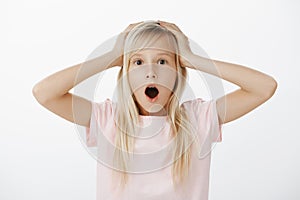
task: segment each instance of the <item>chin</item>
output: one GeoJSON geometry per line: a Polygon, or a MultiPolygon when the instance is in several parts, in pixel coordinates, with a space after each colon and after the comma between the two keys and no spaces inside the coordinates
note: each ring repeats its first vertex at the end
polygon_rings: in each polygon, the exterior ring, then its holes
{"type": "Polygon", "coordinates": [[[162,91],[158,94],[157,98],[153,101],[148,97],[146,96],[144,92],[139,92],[134,94],[134,98],[137,108],[138,106],[139,113],[141,113],[141,107],[144,112],[155,114],[156,113],[162,112],[165,110],[168,103],[172,94],[172,92],[162,91]]]}
{"type": "Polygon", "coordinates": [[[139,114],[143,114],[144,112],[153,114],[161,112],[163,109],[164,111],[164,105],[163,107],[160,103],[156,102],[158,103],[142,102],[138,101],[137,100],[136,105],[139,111],[139,114]]]}

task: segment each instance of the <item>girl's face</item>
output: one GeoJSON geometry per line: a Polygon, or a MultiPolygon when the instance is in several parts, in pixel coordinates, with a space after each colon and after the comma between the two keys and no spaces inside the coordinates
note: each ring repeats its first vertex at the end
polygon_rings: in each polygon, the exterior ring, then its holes
{"type": "Polygon", "coordinates": [[[129,64],[128,77],[130,86],[133,92],[133,94],[137,102],[141,115],[167,115],[166,106],[173,91],[175,84],[177,75],[176,68],[176,64],[175,45],[170,43],[167,36],[163,36],[152,44],[135,53],[131,56],[129,60],[129,64]]]}

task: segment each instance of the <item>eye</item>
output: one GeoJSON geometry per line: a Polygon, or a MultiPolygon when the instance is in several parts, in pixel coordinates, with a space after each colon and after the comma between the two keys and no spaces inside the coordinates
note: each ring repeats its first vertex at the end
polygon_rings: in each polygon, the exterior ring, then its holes
{"type": "Polygon", "coordinates": [[[161,64],[166,64],[167,61],[164,59],[160,59],[158,63],[161,64]]]}
{"type": "Polygon", "coordinates": [[[134,64],[139,65],[143,64],[141,63],[143,62],[139,59],[137,60],[136,61],[135,59],[134,64]]]}

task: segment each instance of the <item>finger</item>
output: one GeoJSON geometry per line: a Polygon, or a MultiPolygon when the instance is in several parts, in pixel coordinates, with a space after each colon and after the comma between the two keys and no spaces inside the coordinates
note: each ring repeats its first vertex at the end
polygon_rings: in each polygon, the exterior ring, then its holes
{"type": "Polygon", "coordinates": [[[178,26],[173,23],[171,23],[163,21],[158,20],[158,21],[160,24],[162,26],[168,29],[172,29],[179,32],[183,32],[178,28],[178,26]]]}
{"type": "Polygon", "coordinates": [[[139,24],[143,23],[143,21],[142,21],[135,23],[131,24],[132,28],[133,27],[139,24]]]}
{"type": "Polygon", "coordinates": [[[128,32],[132,30],[136,25],[143,23],[143,21],[135,23],[133,23],[128,26],[124,31],[124,32],[128,32]]]}
{"type": "Polygon", "coordinates": [[[164,21],[158,20],[159,23],[165,26],[172,27],[178,27],[173,23],[172,23],[164,21]]]}

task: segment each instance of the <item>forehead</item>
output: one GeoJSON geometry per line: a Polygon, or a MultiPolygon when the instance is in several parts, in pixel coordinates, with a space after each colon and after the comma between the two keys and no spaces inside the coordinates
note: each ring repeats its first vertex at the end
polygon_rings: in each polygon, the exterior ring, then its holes
{"type": "Polygon", "coordinates": [[[167,35],[161,35],[160,37],[156,38],[152,38],[146,37],[148,38],[143,37],[139,38],[140,39],[136,41],[133,50],[132,48],[132,53],[152,52],[163,53],[176,54],[176,44],[174,38],[171,37],[173,36],[167,35]]]}
{"type": "Polygon", "coordinates": [[[153,56],[166,56],[171,58],[175,57],[175,53],[171,51],[167,51],[162,49],[154,48],[145,48],[136,52],[131,55],[131,59],[133,57],[146,55],[153,56]]]}

